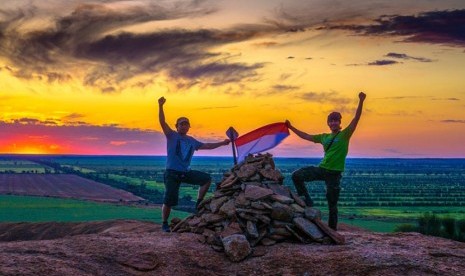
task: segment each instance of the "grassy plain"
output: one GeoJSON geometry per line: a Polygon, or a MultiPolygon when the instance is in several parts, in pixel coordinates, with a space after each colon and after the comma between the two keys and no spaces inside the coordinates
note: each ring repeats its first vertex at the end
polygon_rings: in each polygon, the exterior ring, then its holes
{"type": "MultiPolygon", "coordinates": [[[[342,190],[339,201],[340,221],[346,223],[381,232],[391,232],[397,224],[412,223],[426,212],[430,212],[442,217],[452,217],[456,219],[465,219],[465,159],[348,159],[341,185],[342,190]]],[[[95,175],[135,186],[144,185],[146,188],[164,192],[163,173],[166,160],[164,157],[136,156],[118,156],[114,157],[96,156],[43,156],[44,159],[64,166],[68,166],[85,174],[95,175]]],[[[224,172],[228,171],[232,166],[231,158],[221,157],[193,157],[192,168],[210,173],[214,182],[219,182],[224,172]]],[[[285,175],[284,184],[294,189],[291,179],[292,172],[298,168],[318,164],[319,159],[286,158],[275,158],[276,167],[285,175]]],[[[327,208],[324,183],[320,181],[306,185],[318,207],[326,217],[327,208]]],[[[195,201],[198,187],[187,185],[181,185],[180,197],[188,195],[195,201]]],[[[212,184],[211,192],[215,188],[212,184]]]]}
{"type": "Polygon", "coordinates": [[[26,172],[39,173],[45,173],[45,168],[43,165],[37,164],[37,163],[25,160],[0,160],[0,172],[24,173],[26,172]]]}
{"type": "MultiPolygon", "coordinates": [[[[144,220],[161,223],[161,207],[156,207],[121,205],[106,203],[99,203],[88,201],[42,197],[24,196],[0,195],[0,222],[44,222],[48,221],[67,222],[76,222],[93,221],[117,219],[127,219],[144,220]]],[[[183,218],[189,215],[189,213],[173,210],[171,217],[178,217],[183,218]]]]}

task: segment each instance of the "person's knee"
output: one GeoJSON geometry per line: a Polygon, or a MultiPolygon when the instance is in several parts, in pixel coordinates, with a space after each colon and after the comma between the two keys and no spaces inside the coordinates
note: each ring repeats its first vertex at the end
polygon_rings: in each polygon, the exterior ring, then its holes
{"type": "Polygon", "coordinates": [[[337,214],[338,212],[338,210],[337,203],[331,202],[333,203],[329,203],[328,205],[329,213],[333,214],[337,214]]]}
{"type": "Polygon", "coordinates": [[[204,180],[202,185],[200,186],[207,186],[209,187],[211,185],[212,179],[210,175],[207,176],[209,177],[205,177],[205,180],[204,180]]]}
{"type": "Polygon", "coordinates": [[[211,180],[210,180],[206,182],[201,186],[204,187],[210,187],[211,183],[211,180]]]}
{"type": "Polygon", "coordinates": [[[295,171],[293,172],[291,177],[293,182],[295,183],[293,184],[299,184],[304,182],[303,179],[302,175],[298,172],[300,171],[295,171]]]}

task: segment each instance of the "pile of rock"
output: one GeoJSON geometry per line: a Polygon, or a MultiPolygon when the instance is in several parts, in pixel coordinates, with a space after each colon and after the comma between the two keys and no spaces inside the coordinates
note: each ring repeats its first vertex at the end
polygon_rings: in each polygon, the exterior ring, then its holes
{"type": "Polygon", "coordinates": [[[252,247],[259,245],[269,245],[284,241],[295,241],[305,243],[344,244],[344,237],[331,229],[321,221],[321,215],[320,210],[306,206],[303,200],[286,186],[282,185],[283,176],[276,168],[271,154],[260,154],[254,156],[250,155],[242,162],[224,174],[224,178],[217,186],[214,196],[201,202],[198,213],[190,216],[181,221],[174,221],[173,232],[190,232],[202,234],[201,240],[211,245],[215,250],[224,251],[232,261],[239,261],[247,257],[252,251],[252,247]]]}

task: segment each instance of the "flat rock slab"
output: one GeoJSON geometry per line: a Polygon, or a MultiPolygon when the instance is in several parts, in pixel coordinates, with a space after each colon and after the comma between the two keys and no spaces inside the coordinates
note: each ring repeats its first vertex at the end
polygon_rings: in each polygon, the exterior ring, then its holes
{"type": "Polygon", "coordinates": [[[255,166],[251,164],[246,164],[241,167],[239,171],[236,171],[237,178],[238,177],[242,179],[247,179],[251,177],[256,174],[257,170],[255,166]]]}
{"type": "Polygon", "coordinates": [[[257,229],[256,224],[251,221],[247,221],[247,232],[250,237],[255,239],[259,237],[259,234],[257,229]]]}
{"type": "Polygon", "coordinates": [[[193,227],[198,225],[202,220],[200,217],[196,217],[192,218],[192,219],[188,221],[188,225],[193,227]]]}
{"type": "Polygon", "coordinates": [[[294,200],[292,198],[285,196],[277,194],[273,194],[272,196],[271,194],[271,199],[278,202],[285,204],[290,204],[294,203],[294,200]]]}
{"type": "Polygon", "coordinates": [[[216,213],[220,208],[223,204],[224,203],[229,200],[229,197],[225,196],[223,197],[217,198],[212,200],[210,203],[210,209],[212,213],[216,213]]]}
{"type": "Polygon", "coordinates": [[[314,222],[316,224],[320,227],[320,229],[326,233],[336,244],[341,245],[345,243],[345,237],[336,231],[332,229],[324,223],[319,219],[315,219],[314,222]]]}
{"type": "Polygon", "coordinates": [[[295,201],[298,204],[305,209],[306,205],[305,201],[298,196],[295,192],[291,191],[291,196],[295,201]]]}
{"type": "Polygon", "coordinates": [[[325,235],[316,224],[304,218],[294,218],[293,222],[294,222],[295,226],[299,229],[314,241],[321,241],[325,236],[325,235]]]}
{"type": "Polygon", "coordinates": [[[233,217],[236,212],[235,201],[233,198],[223,204],[219,210],[220,215],[221,214],[225,214],[228,217],[233,217]]]}
{"type": "Polygon", "coordinates": [[[226,238],[224,237],[230,236],[236,234],[240,234],[243,232],[238,223],[234,222],[232,223],[231,223],[225,228],[223,230],[220,234],[221,238],[226,238]]]}
{"type": "Polygon", "coordinates": [[[265,198],[273,194],[273,191],[267,188],[264,188],[256,186],[246,186],[245,193],[245,198],[248,199],[253,200],[257,200],[265,198]]]}
{"type": "Polygon", "coordinates": [[[235,205],[240,206],[246,206],[250,205],[250,200],[247,199],[244,192],[241,192],[235,199],[235,205]]]}
{"type": "Polygon", "coordinates": [[[263,169],[258,172],[262,175],[262,176],[268,179],[270,179],[276,181],[280,181],[284,178],[280,172],[276,170],[268,169],[263,169]]]}
{"type": "Polygon", "coordinates": [[[205,222],[210,223],[214,223],[219,222],[224,220],[224,217],[221,215],[217,214],[213,214],[209,213],[210,214],[206,214],[202,215],[202,218],[205,222]]]}
{"type": "Polygon", "coordinates": [[[271,218],[275,220],[287,222],[285,221],[289,221],[288,222],[292,221],[293,215],[294,213],[292,209],[289,205],[278,203],[280,202],[274,202],[272,206],[273,208],[271,215],[271,218]]]}
{"type": "Polygon", "coordinates": [[[312,207],[308,207],[304,209],[304,214],[306,218],[312,220],[312,221],[316,219],[321,219],[321,211],[318,209],[312,207]]]}
{"type": "Polygon", "coordinates": [[[282,195],[282,196],[291,197],[290,190],[287,186],[285,186],[278,184],[268,184],[268,187],[272,190],[273,190],[275,194],[282,195]]]}

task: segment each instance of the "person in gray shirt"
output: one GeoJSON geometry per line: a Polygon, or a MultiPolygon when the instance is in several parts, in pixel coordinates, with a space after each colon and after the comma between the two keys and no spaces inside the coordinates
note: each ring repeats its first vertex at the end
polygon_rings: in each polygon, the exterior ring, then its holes
{"type": "Polygon", "coordinates": [[[168,224],[168,220],[172,206],[176,206],[178,203],[180,183],[186,183],[200,186],[196,205],[196,209],[203,199],[209,188],[211,183],[211,177],[207,173],[190,169],[190,163],[195,150],[213,149],[230,144],[230,139],[215,143],[203,143],[188,135],[187,134],[190,128],[189,118],[183,117],[178,118],[175,125],[176,131],[172,130],[166,122],[163,107],[166,101],[164,97],[158,98],[159,108],[159,121],[163,131],[167,139],[167,157],[166,170],[164,176],[164,182],[165,188],[164,199],[162,209],[162,230],[165,232],[170,232],[170,228],[168,224]]]}

